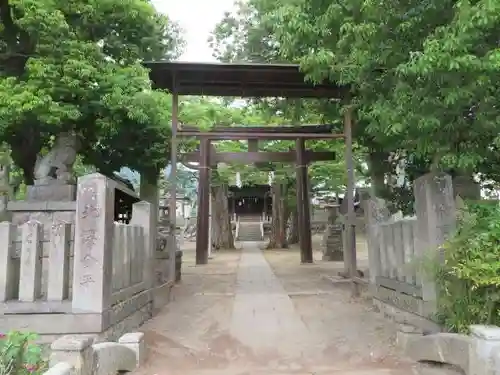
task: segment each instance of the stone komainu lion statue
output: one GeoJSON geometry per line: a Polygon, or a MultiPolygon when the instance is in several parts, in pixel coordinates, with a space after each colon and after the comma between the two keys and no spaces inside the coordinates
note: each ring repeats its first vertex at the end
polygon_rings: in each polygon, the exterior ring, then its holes
{"type": "Polygon", "coordinates": [[[61,183],[73,183],[73,165],[76,160],[78,144],[78,139],[76,134],[71,132],[65,132],[59,134],[56,139],[54,147],[44,156],[38,158],[35,164],[34,175],[36,181],[44,182],[48,182],[56,180],[61,183]]]}

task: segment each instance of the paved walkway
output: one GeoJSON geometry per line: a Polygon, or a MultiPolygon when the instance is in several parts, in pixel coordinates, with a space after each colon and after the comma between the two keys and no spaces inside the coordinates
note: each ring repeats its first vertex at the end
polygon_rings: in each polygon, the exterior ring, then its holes
{"type": "Polygon", "coordinates": [[[175,288],[175,299],[143,327],[147,343],[151,352],[148,362],[135,373],[142,375],[265,375],[285,374],[394,375],[415,374],[412,364],[398,357],[393,349],[394,327],[371,309],[371,305],[364,300],[351,301],[347,284],[333,284],[321,276],[332,272],[335,262],[317,262],[313,265],[299,265],[299,254],[293,251],[262,251],[254,244],[246,242],[242,251],[217,253],[207,266],[194,267],[194,253],[187,251],[183,265],[183,282],[175,288]]]}
{"type": "Polygon", "coordinates": [[[311,352],[315,348],[311,344],[310,335],[304,323],[296,312],[292,301],[264,257],[261,250],[255,245],[246,243],[247,247],[243,250],[238,271],[236,288],[230,332],[233,337],[250,348],[258,355],[265,355],[273,351],[277,351],[281,357],[303,358],[307,351],[311,352]]]}

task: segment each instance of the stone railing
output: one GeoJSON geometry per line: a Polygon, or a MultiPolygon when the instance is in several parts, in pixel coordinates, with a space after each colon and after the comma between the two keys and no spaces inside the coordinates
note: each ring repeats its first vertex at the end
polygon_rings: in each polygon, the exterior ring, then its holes
{"type": "Polygon", "coordinates": [[[414,182],[415,208],[416,217],[404,218],[390,215],[387,205],[382,199],[374,198],[365,201],[364,211],[366,216],[370,283],[370,289],[376,305],[390,315],[394,312],[399,315],[413,314],[412,321],[420,321],[421,328],[431,324],[437,307],[437,298],[435,282],[426,273],[425,262],[438,261],[441,247],[455,228],[456,212],[451,176],[441,173],[430,173],[420,177],[414,182]]]}
{"type": "Polygon", "coordinates": [[[470,326],[470,335],[446,333],[438,333],[427,335],[422,335],[421,331],[412,326],[402,325],[398,333],[398,345],[408,357],[418,362],[437,363],[447,364],[459,369],[466,375],[500,375],[500,327],[493,326],[475,325],[470,326]]]}
{"type": "Polygon", "coordinates": [[[132,371],[142,364],[146,358],[146,347],[143,340],[143,333],[127,333],[119,338],[118,342],[108,342],[94,343],[93,338],[82,336],[64,336],[53,342],[51,346],[51,353],[50,357],[49,368],[44,375],[113,375],[125,371],[132,371]]]}
{"type": "MultiPolygon", "coordinates": [[[[158,261],[155,249],[157,215],[151,203],[135,199],[136,203],[124,204],[124,194],[130,194],[119,183],[96,172],[78,179],[76,202],[65,202],[65,207],[71,203],[73,210],[68,217],[39,214],[32,210],[27,221],[20,225],[7,222],[0,224],[0,332],[15,330],[26,330],[34,332],[41,336],[42,341],[52,341],[55,337],[77,334],[90,334],[103,339],[114,339],[125,332],[135,329],[169,301],[171,288],[177,276],[174,272],[175,260],[173,256],[162,262],[158,261]],[[127,219],[122,224],[116,221],[117,215],[124,207],[127,214],[127,219]],[[162,278],[154,278],[160,270],[162,278]]],[[[29,207],[40,206],[40,202],[28,202],[29,207]]]]}

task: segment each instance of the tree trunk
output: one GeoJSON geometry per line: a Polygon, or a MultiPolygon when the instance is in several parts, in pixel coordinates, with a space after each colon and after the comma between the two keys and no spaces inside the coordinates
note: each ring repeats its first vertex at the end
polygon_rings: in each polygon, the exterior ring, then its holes
{"type": "Polygon", "coordinates": [[[34,185],[34,169],[37,158],[37,153],[26,150],[18,153],[13,150],[12,153],[12,158],[14,162],[18,167],[22,169],[24,181],[25,185],[30,186],[34,185]]]}
{"type": "Polygon", "coordinates": [[[228,186],[224,184],[219,186],[212,186],[211,190],[212,210],[212,243],[216,250],[223,249],[234,249],[234,241],[230,219],[228,203],[228,186]]]}
{"type": "Polygon", "coordinates": [[[370,175],[372,184],[372,195],[377,197],[381,197],[385,192],[386,188],[385,177],[386,172],[388,172],[387,167],[387,160],[388,154],[381,152],[371,152],[368,156],[368,163],[370,170],[370,175]]]}
{"type": "Polygon", "coordinates": [[[34,170],[39,151],[40,153],[42,141],[38,129],[26,123],[22,132],[15,133],[15,134],[8,138],[7,142],[11,148],[11,156],[14,163],[16,165],[23,170],[25,184],[29,186],[34,184],[34,170]]]}
{"type": "Polygon", "coordinates": [[[295,208],[291,209],[289,213],[287,233],[287,243],[291,245],[292,244],[296,244],[299,242],[298,223],[298,214],[296,206],[295,208]]]}
{"type": "Polygon", "coordinates": [[[272,211],[271,230],[269,242],[267,249],[277,248],[276,249],[288,247],[286,239],[286,201],[285,186],[282,184],[275,183],[271,186],[272,202],[272,211]]]}

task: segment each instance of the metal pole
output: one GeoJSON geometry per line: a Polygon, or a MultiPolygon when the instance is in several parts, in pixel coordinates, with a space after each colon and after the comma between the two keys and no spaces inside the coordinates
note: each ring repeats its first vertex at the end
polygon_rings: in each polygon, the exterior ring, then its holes
{"type": "Polygon", "coordinates": [[[355,183],[354,178],[354,165],[352,143],[352,108],[350,105],[346,110],[344,117],[345,150],[345,155],[347,174],[347,205],[346,236],[346,249],[344,253],[346,257],[348,267],[349,275],[352,285],[352,295],[355,297],[359,296],[359,288],[355,279],[357,276],[356,241],[355,227],[354,194],[355,183]]]}
{"type": "Polygon", "coordinates": [[[177,153],[178,108],[178,96],[175,81],[175,73],[174,75],[174,81],[172,95],[172,115],[171,144],[171,159],[170,182],[171,183],[170,190],[170,241],[169,252],[170,258],[169,281],[175,281],[175,269],[177,244],[176,237],[176,197],[177,153]]]}

